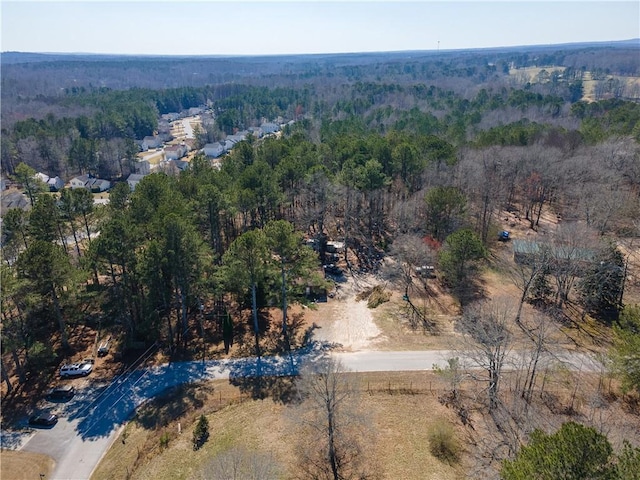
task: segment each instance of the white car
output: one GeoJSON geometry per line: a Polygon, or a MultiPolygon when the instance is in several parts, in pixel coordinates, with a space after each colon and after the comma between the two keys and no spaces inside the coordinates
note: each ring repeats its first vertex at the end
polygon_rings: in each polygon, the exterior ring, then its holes
{"type": "Polygon", "coordinates": [[[90,363],[84,362],[80,363],[69,364],[63,365],[60,369],[60,377],[71,377],[86,376],[90,374],[94,366],[90,363]]]}

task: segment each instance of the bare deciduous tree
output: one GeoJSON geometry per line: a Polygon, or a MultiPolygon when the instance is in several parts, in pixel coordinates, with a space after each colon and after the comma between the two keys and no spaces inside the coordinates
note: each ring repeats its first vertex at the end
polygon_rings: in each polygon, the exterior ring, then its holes
{"type": "Polygon", "coordinates": [[[576,223],[564,223],[559,225],[553,240],[553,246],[550,250],[551,256],[551,266],[550,271],[555,281],[556,287],[556,306],[561,309],[569,298],[570,293],[576,281],[583,273],[586,266],[592,259],[593,250],[597,243],[592,231],[588,228],[576,223]]]}
{"type": "Polygon", "coordinates": [[[299,384],[299,391],[302,401],[294,410],[295,419],[301,428],[297,449],[300,478],[319,480],[375,479],[370,463],[366,461],[363,444],[366,438],[372,438],[371,431],[358,410],[358,395],[352,376],[347,375],[341,363],[329,358],[304,368],[299,384]]]}
{"type": "Polygon", "coordinates": [[[501,376],[507,354],[511,350],[512,336],[507,325],[512,314],[509,305],[509,299],[503,298],[498,298],[490,301],[484,301],[473,304],[466,309],[459,323],[459,328],[463,333],[467,341],[465,347],[465,355],[470,361],[470,373],[471,377],[488,383],[487,389],[489,405],[489,410],[493,411],[498,405],[501,376]],[[477,369],[483,371],[486,375],[478,374],[477,369]]]}
{"type": "Polygon", "coordinates": [[[269,480],[280,477],[282,469],[272,455],[265,453],[254,451],[250,451],[246,448],[242,447],[234,447],[215,457],[205,465],[200,478],[204,480],[269,480]]]}
{"type": "Polygon", "coordinates": [[[516,263],[510,270],[509,275],[512,281],[521,291],[521,295],[518,302],[518,306],[515,320],[518,325],[521,325],[522,310],[525,302],[537,278],[548,270],[550,258],[549,249],[542,247],[539,251],[532,255],[529,261],[516,263]]]}

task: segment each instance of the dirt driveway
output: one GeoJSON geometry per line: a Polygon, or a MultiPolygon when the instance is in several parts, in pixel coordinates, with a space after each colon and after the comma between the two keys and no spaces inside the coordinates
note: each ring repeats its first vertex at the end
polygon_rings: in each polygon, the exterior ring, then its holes
{"type": "Polygon", "coordinates": [[[329,298],[327,303],[319,303],[317,309],[305,312],[305,317],[317,327],[314,331],[314,339],[335,345],[337,350],[346,351],[357,351],[375,349],[374,345],[384,341],[384,337],[375,322],[371,311],[367,306],[367,300],[358,301],[355,296],[363,290],[376,284],[374,279],[360,276],[356,277],[348,276],[344,282],[338,283],[336,294],[333,298],[329,298]]]}

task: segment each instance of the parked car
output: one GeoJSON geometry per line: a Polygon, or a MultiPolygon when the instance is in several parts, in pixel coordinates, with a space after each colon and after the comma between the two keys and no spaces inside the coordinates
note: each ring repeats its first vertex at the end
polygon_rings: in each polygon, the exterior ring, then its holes
{"type": "Polygon", "coordinates": [[[343,275],[343,270],[336,265],[334,264],[323,265],[323,267],[326,275],[327,274],[335,276],[339,276],[338,277],[343,275]]]}
{"type": "Polygon", "coordinates": [[[63,365],[60,369],[60,377],[73,377],[86,376],[90,374],[93,368],[93,363],[84,362],[80,363],[69,364],[63,365]]]}
{"type": "Polygon", "coordinates": [[[105,339],[105,340],[101,342],[97,350],[97,354],[99,357],[106,356],[108,353],[110,346],[111,336],[110,336],[105,339]]]}
{"type": "Polygon", "coordinates": [[[67,400],[72,398],[75,394],[75,388],[70,385],[61,385],[52,389],[48,392],[47,397],[50,400],[67,400]]]}
{"type": "Polygon", "coordinates": [[[29,418],[29,425],[34,426],[38,426],[42,427],[51,426],[55,425],[57,423],[58,419],[57,415],[49,413],[39,413],[41,414],[34,415],[29,418]]]}

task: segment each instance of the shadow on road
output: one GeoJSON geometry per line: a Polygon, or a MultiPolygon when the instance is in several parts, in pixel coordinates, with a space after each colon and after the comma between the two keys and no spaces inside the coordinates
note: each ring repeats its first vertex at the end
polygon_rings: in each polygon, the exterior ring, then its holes
{"type": "Polygon", "coordinates": [[[239,388],[242,393],[250,395],[254,399],[260,399],[271,398],[274,402],[287,403],[293,401],[295,392],[295,380],[303,363],[314,362],[325,357],[328,352],[335,348],[335,344],[312,340],[312,333],[308,333],[304,348],[280,355],[241,359],[227,364],[229,380],[231,384],[239,388]]]}
{"type": "Polygon", "coordinates": [[[303,362],[313,362],[323,357],[336,346],[327,342],[319,342],[309,339],[305,347],[284,355],[209,361],[177,362],[160,366],[135,370],[120,375],[108,384],[78,392],[73,400],[61,405],[60,415],[65,417],[70,421],[78,420],[76,429],[84,441],[108,436],[128,419],[141,404],[178,385],[209,380],[228,378],[231,384],[238,387],[243,392],[257,399],[271,398],[279,402],[290,402],[294,391],[294,381],[303,362]]]}

